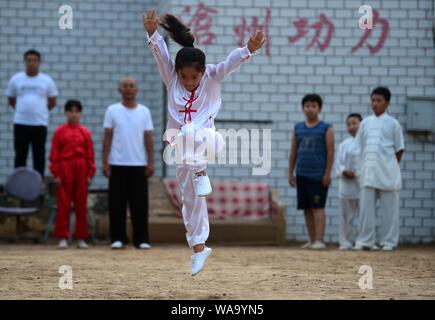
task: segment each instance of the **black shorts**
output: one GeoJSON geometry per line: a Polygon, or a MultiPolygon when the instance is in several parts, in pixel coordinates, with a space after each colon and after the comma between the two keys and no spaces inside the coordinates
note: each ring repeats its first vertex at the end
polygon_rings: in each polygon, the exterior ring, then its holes
{"type": "Polygon", "coordinates": [[[300,176],[296,176],[297,196],[297,206],[299,210],[302,210],[310,208],[324,208],[325,206],[328,191],[328,187],[323,186],[322,180],[316,180],[300,176]]]}

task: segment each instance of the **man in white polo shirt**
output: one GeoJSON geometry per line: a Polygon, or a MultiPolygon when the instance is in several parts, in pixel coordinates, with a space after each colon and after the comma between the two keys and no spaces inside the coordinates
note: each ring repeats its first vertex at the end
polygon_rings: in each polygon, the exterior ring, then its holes
{"type": "Polygon", "coordinates": [[[128,204],[133,228],[133,243],[136,248],[143,249],[149,249],[148,220],[148,185],[147,178],[153,175],[154,167],[152,135],[153,125],[149,109],[145,106],[137,103],[136,98],[138,89],[135,80],[131,78],[125,78],[120,82],[119,91],[122,97],[122,102],[111,105],[106,110],[104,121],[103,164],[104,175],[109,178],[109,205],[110,235],[113,249],[122,249],[127,241],[126,228],[126,213],[128,204]]]}
{"type": "Polygon", "coordinates": [[[10,80],[6,92],[8,99],[8,104],[15,109],[14,118],[14,138],[15,160],[15,167],[26,166],[27,158],[30,144],[32,146],[33,162],[34,169],[38,171],[44,178],[45,158],[45,146],[47,134],[47,128],[49,121],[49,111],[55,107],[58,93],[55,83],[50,76],[39,71],[39,67],[41,60],[41,56],[39,52],[33,49],[27,51],[24,55],[25,71],[15,74],[10,80]]]}

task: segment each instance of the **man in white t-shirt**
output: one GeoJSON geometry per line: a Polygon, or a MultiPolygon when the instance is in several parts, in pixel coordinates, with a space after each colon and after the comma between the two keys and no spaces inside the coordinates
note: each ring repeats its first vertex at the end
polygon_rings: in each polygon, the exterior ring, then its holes
{"type": "Polygon", "coordinates": [[[24,55],[25,71],[15,74],[10,80],[6,92],[8,99],[8,104],[15,110],[14,117],[14,138],[15,160],[15,167],[26,166],[27,158],[30,144],[32,146],[33,162],[34,169],[38,171],[44,178],[45,158],[45,146],[47,134],[47,128],[49,120],[49,111],[55,107],[58,94],[56,86],[51,77],[39,71],[39,67],[41,60],[41,56],[39,52],[33,49],[27,51],[24,55]]]}
{"type": "Polygon", "coordinates": [[[136,98],[138,89],[135,80],[131,78],[125,78],[120,82],[119,91],[122,97],[122,102],[110,105],[106,111],[104,121],[103,166],[104,175],[109,178],[109,205],[110,235],[113,249],[124,248],[127,241],[126,228],[126,213],[128,205],[133,227],[133,244],[140,249],[149,249],[148,222],[148,185],[147,178],[153,175],[154,163],[152,137],[153,123],[149,109],[145,106],[137,103],[136,98]]]}

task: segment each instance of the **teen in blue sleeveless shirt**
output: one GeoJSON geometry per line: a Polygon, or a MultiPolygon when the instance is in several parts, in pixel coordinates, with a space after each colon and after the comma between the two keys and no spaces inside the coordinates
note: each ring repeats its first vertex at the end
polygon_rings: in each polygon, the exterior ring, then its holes
{"type": "Polygon", "coordinates": [[[322,106],[322,100],[320,96],[316,94],[308,94],[302,100],[302,106],[305,117],[305,121],[295,125],[292,140],[291,151],[289,159],[289,183],[297,188],[298,209],[304,210],[305,219],[310,241],[303,246],[304,248],[319,249],[327,248],[323,241],[325,225],[325,206],[332,168],[334,153],[334,138],[332,126],[318,119],[322,106]],[[296,177],[293,175],[296,168],[296,177]]]}

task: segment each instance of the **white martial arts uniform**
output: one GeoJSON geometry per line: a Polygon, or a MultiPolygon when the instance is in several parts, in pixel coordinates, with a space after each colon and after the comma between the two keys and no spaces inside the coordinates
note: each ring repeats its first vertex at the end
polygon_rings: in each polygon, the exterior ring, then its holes
{"type": "Polygon", "coordinates": [[[221,87],[220,82],[244,62],[249,59],[252,55],[247,47],[239,48],[231,52],[225,61],[216,65],[208,64],[199,86],[195,91],[191,92],[185,89],[179,81],[175,67],[175,63],[170,57],[166,43],[157,30],[150,38],[148,35],[148,45],[157,63],[161,78],[167,89],[168,111],[168,118],[167,129],[171,129],[176,131],[181,130],[179,134],[168,134],[168,141],[182,153],[182,163],[177,162],[176,174],[179,184],[182,197],[182,214],[184,223],[187,230],[186,236],[189,247],[205,243],[209,234],[209,227],[207,206],[205,197],[196,197],[193,181],[195,173],[206,169],[208,157],[204,157],[204,147],[203,143],[212,144],[215,153],[219,152],[225,145],[221,135],[215,131],[214,120],[217,115],[221,105],[221,87]],[[186,148],[180,147],[182,139],[190,134],[194,134],[194,151],[190,151],[188,143],[186,143],[186,148]]]}
{"type": "Polygon", "coordinates": [[[340,211],[339,247],[345,247],[349,248],[353,246],[352,233],[352,220],[358,216],[359,208],[359,196],[360,190],[358,174],[359,175],[360,158],[358,148],[353,137],[347,137],[339,146],[334,167],[335,175],[338,179],[338,192],[340,211]],[[347,170],[354,172],[355,178],[349,179],[343,176],[343,172],[347,170]]]}
{"type": "Polygon", "coordinates": [[[360,149],[362,159],[361,159],[360,182],[361,189],[360,198],[360,213],[359,234],[356,242],[356,246],[373,247],[376,241],[375,223],[376,201],[379,197],[380,207],[380,212],[382,216],[383,233],[380,244],[383,246],[397,247],[399,236],[399,191],[402,187],[400,167],[396,157],[396,153],[404,149],[404,140],[401,126],[397,120],[385,113],[378,117],[373,114],[362,121],[356,137],[356,142],[360,149]]]}

